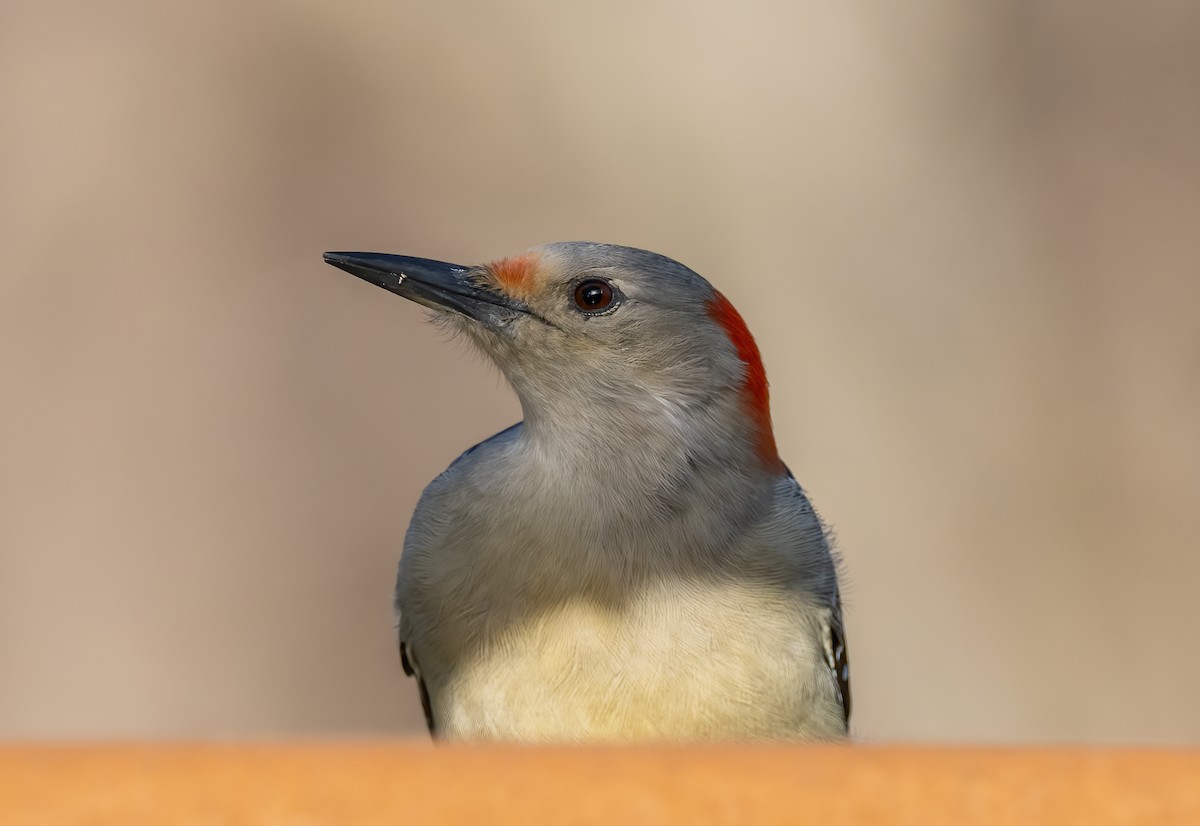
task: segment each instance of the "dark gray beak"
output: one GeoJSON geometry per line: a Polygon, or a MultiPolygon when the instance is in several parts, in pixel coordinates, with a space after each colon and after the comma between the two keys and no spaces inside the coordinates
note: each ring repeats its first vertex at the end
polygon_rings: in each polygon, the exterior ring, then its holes
{"type": "Polygon", "coordinates": [[[390,254],[358,252],[326,252],[323,257],[325,262],[396,294],[433,309],[449,309],[494,327],[515,312],[528,313],[528,309],[524,304],[498,292],[479,285],[468,278],[470,267],[426,259],[390,254]]]}

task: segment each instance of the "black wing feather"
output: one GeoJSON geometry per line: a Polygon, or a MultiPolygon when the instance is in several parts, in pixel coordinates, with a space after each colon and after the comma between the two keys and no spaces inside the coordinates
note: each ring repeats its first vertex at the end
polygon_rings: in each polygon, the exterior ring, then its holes
{"type": "Polygon", "coordinates": [[[402,640],[399,645],[400,658],[403,670],[407,676],[416,677],[420,698],[428,730],[431,736],[436,737],[436,727],[431,708],[429,694],[423,679],[419,674],[409,657],[406,645],[402,640]]]}

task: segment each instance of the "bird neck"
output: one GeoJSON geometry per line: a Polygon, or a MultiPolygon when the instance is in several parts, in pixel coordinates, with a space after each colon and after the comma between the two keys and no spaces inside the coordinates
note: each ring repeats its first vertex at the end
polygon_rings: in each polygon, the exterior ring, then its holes
{"type": "Polygon", "coordinates": [[[648,517],[674,512],[706,512],[727,520],[731,511],[752,510],[771,498],[767,494],[779,474],[759,457],[757,432],[745,418],[737,396],[723,395],[707,399],[679,401],[647,393],[572,404],[530,403],[522,399],[525,416],[524,440],[536,464],[575,490],[584,490],[626,513],[645,512],[648,517]]]}

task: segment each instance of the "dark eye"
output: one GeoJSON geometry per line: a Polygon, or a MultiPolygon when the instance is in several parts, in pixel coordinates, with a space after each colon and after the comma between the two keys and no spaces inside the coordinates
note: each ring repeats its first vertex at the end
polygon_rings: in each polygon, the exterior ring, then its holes
{"type": "Polygon", "coordinates": [[[602,311],[607,308],[613,303],[614,293],[612,286],[607,282],[596,279],[582,281],[576,288],[574,294],[574,300],[577,307],[584,312],[595,313],[602,311]]]}

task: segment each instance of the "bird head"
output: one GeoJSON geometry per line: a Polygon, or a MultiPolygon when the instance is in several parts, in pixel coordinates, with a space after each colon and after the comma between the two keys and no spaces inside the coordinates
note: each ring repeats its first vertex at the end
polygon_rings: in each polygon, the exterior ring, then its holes
{"type": "Polygon", "coordinates": [[[723,295],[692,270],[665,256],[628,247],[580,242],[551,244],[487,264],[470,266],[390,254],[347,252],[326,252],[324,261],[428,308],[451,327],[465,334],[497,364],[520,397],[528,428],[569,433],[588,446],[607,437],[595,428],[617,428],[617,437],[633,430],[674,431],[679,438],[705,438],[738,442],[772,472],[781,469],[771,429],[766,376],[756,344],[740,315],[723,295]]]}

